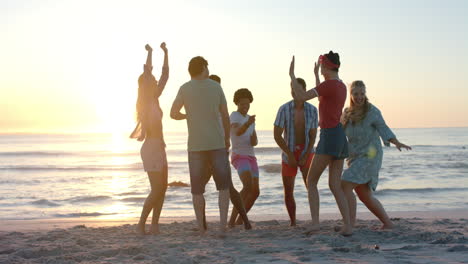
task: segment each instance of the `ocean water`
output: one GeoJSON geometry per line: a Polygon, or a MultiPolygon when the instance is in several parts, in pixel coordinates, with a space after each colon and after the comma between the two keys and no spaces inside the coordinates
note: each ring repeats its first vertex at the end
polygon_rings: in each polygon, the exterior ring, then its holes
{"type": "MultiPolygon", "coordinates": [[[[149,188],[147,176],[143,170],[139,152],[141,143],[130,139],[125,135],[91,134],[57,135],[33,134],[2,134],[0,138],[0,220],[48,219],[85,217],[105,220],[133,217],[138,217],[149,188]]],[[[414,150],[400,152],[393,147],[384,147],[384,159],[376,195],[388,211],[425,211],[445,209],[468,210],[468,128],[425,128],[421,129],[393,129],[401,141],[412,146],[414,150]]],[[[280,151],[274,142],[272,131],[258,131],[259,145],[256,150],[260,171],[260,196],[249,214],[254,215],[277,214],[287,214],[283,200],[283,191],[280,170],[280,151]]],[[[186,145],[187,133],[167,133],[165,137],[169,164],[169,182],[178,181],[189,183],[186,145]]],[[[169,187],[167,191],[162,216],[194,216],[189,187],[169,187]]],[[[324,171],[319,183],[321,212],[338,212],[334,199],[328,188],[328,172],[324,171]]],[[[298,174],[295,192],[298,214],[309,214],[306,190],[302,179],[298,174]]],[[[217,193],[211,180],[206,189],[207,215],[217,215],[217,193]]],[[[237,172],[233,171],[233,181],[238,191],[242,188],[237,172]]],[[[366,211],[359,202],[358,211],[366,211]]]]}

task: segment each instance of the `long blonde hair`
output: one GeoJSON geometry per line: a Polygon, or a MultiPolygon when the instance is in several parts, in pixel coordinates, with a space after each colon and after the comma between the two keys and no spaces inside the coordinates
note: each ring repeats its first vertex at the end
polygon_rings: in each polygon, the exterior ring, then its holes
{"type": "Polygon", "coordinates": [[[350,106],[344,110],[344,112],[341,118],[341,122],[345,127],[350,121],[355,124],[356,124],[362,121],[366,116],[370,108],[370,104],[368,99],[366,95],[365,97],[365,101],[362,107],[357,106],[353,100],[352,94],[353,90],[358,89],[366,89],[366,87],[363,81],[361,80],[357,80],[352,82],[350,89],[350,106]]]}
{"type": "Polygon", "coordinates": [[[148,76],[144,73],[139,76],[138,81],[138,95],[136,104],[137,118],[137,122],[144,122],[146,115],[148,111],[148,107],[154,99],[154,92],[157,86],[157,82],[154,76],[151,74],[148,76]]]}
{"type": "Polygon", "coordinates": [[[136,105],[136,113],[137,125],[133,132],[131,133],[130,138],[136,138],[139,140],[143,140],[146,131],[142,131],[146,128],[147,117],[150,109],[151,103],[154,99],[154,92],[157,86],[157,81],[153,75],[148,73],[144,73],[139,76],[138,81],[138,95],[136,105]]]}

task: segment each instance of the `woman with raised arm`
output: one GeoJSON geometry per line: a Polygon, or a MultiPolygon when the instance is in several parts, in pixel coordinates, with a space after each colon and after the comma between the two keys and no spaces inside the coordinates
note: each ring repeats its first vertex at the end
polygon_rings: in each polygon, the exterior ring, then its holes
{"type": "Polygon", "coordinates": [[[372,104],[370,104],[366,95],[366,88],[365,83],[359,80],[352,83],[350,89],[350,105],[343,113],[341,121],[345,129],[346,136],[348,137],[350,154],[347,160],[349,168],[345,170],[342,176],[342,184],[349,206],[351,223],[354,227],[356,220],[356,200],[353,190],[355,191],[359,198],[364,204],[382,223],[382,229],[391,229],[393,225],[385,210],[382,205],[373,194],[377,186],[379,171],[382,165],[383,153],[380,138],[395,145],[398,150],[412,148],[398,141],[395,135],[386,124],[379,109],[372,104]]]}
{"type": "Polygon", "coordinates": [[[338,53],[330,52],[320,56],[318,62],[315,66],[314,71],[316,79],[317,87],[307,91],[304,91],[299,84],[294,73],[295,62],[293,57],[290,67],[290,75],[294,94],[299,100],[305,101],[319,96],[319,112],[320,138],[307,178],[308,192],[309,202],[312,220],[312,225],[309,229],[310,232],[319,230],[319,195],[317,187],[318,181],[324,170],[329,167],[329,186],[331,191],[334,196],[339,209],[342,216],[344,225],[341,231],[342,235],[347,236],[352,234],[352,229],[348,205],[345,195],[341,186],[341,176],[343,168],[344,160],[348,155],[348,143],[342,126],[340,120],[347,93],[345,84],[340,79],[338,73],[340,65],[340,61],[338,53]],[[320,83],[318,72],[319,66],[325,81],[320,83]]]}
{"type": "Polygon", "coordinates": [[[159,98],[167,82],[169,76],[168,57],[168,52],[164,41],[160,46],[164,53],[164,62],[161,76],[158,82],[152,74],[152,49],[148,44],[145,47],[148,53],[144,71],[138,79],[138,96],[136,105],[137,115],[137,125],[130,137],[135,138],[139,141],[144,141],[140,152],[143,163],[144,170],[147,172],[151,187],[151,191],[145,200],[137,228],[137,233],[142,235],[146,234],[145,229],[146,220],[152,209],[153,211],[150,234],[159,234],[159,226],[158,224],[168,182],[168,168],[165,150],[165,144],[163,136],[162,119],[163,114],[159,104],[159,98]]]}

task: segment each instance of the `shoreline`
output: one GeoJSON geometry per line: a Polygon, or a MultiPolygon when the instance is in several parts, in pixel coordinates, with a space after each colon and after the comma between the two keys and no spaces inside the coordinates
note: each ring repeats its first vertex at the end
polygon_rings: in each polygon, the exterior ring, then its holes
{"type": "MultiPolygon", "coordinates": [[[[65,218],[43,219],[21,220],[0,220],[0,233],[5,232],[45,231],[50,231],[56,229],[65,229],[77,226],[82,226],[98,228],[99,227],[112,227],[126,225],[132,225],[138,222],[139,217],[118,219],[99,219],[87,217],[81,218],[65,218]]],[[[468,219],[468,209],[463,208],[454,209],[427,211],[390,211],[388,213],[391,218],[399,218],[410,219],[415,218],[431,220],[438,219],[468,219]]],[[[283,214],[249,215],[249,219],[253,222],[272,221],[290,221],[286,212],[283,214]]],[[[172,216],[160,217],[160,224],[168,224],[186,222],[191,222],[196,220],[194,215],[192,216],[172,216]]],[[[361,212],[357,211],[357,219],[366,221],[373,220],[377,220],[375,216],[369,212],[361,212]]],[[[319,220],[341,220],[340,213],[322,213],[319,220]]],[[[306,223],[310,221],[310,215],[306,214],[297,214],[297,220],[306,223]]],[[[219,222],[219,216],[207,216],[207,222],[219,222]]],[[[151,217],[149,217],[146,224],[149,224],[151,217]]]]}
{"type": "Polygon", "coordinates": [[[228,230],[226,236],[219,236],[216,217],[210,217],[208,233],[200,237],[194,218],[181,217],[161,219],[160,234],[155,236],[150,235],[140,236],[135,233],[136,222],[128,223],[117,221],[105,221],[105,227],[91,221],[55,222],[60,225],[71,224],[66,228],[55,228],[48,231],[39,229],[37,222],[33,232],[0,232],[0,263],[185,263],[334,263],[408,263],[412,264],[431,263],[465,263],[468,252],[468,225],[467,210],[446,210],[434,212],[390,212],[396,228],[389,230],[377,230],[381,223],[377,220],[363,220],[371,217],[361,212],[352,236],[344,238],[332,229],[342,222],[333,214],[322,215],[321,229],[312,233],[307,232],[307,221],[298,220],[298,226],[290,227],[289,222],[278,215],[252,216],[253,230],[245,230],[239,226],[228,230]]]}

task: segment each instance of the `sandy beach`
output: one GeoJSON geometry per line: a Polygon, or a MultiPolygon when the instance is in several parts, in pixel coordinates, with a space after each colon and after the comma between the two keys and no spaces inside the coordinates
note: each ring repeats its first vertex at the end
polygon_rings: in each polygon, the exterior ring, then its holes
{"type": "MultiPolygon", "coordinates": [[[[323,230],[310,234],[306,234],[307,221],[301,220],[296,228],[288,227],[288,222],[282,215],[253,217],[254,230],[246,231],[239,227],[230,230],[226,238],[218,238],[217,233],[217,223],[215,218],[211,218],[209,224],[210,231],[204,238],[198,235],[195,221],[189,218],[162,218],[161,234],[157,236],[137,236],[134,231],[136,224],[116,221],[97,222],[89,221],[65,221],[52,223],[42,222],[33,223],[21,222],[3,222],[0,234],[0,263],[189,263],[467,263],[468,257],[468,212],[458,210],[431,212],[391,212],[396,228],[389,231],[376,230],[380,223],[367,213],[359,214],[358,226],[352,237],[343,237],[334,232],[334,227],[340,224],[337,215],[333,214],[322,215],[323,230]]],[[[308,219],[303,214],[299,219],[308,219]]]]}

